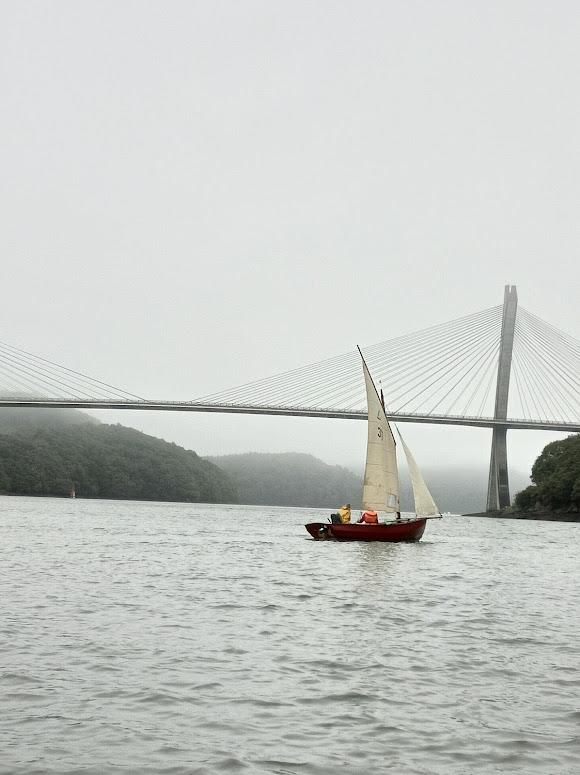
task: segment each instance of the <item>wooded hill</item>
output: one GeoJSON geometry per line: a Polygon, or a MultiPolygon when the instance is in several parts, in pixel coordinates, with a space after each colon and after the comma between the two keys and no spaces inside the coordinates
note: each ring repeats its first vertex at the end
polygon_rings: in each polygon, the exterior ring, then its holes
{"type": "Polygon", "coordinates": [[[533,484],[525,489],[516,496],[515,507],[524,511],[580,511],[580,433],[548,444],[544,449],[533,465],[531,478],[533,484]]]}
{"type": "Polygon", "coordinates": [[[207,458],[227,473],[237,491],[239,502],[244,504],[332,508],[351,501],[355,507],[360,499],[362,484],[361,478],[349,469],[339,466],[331,466],[311,455],[300,453],[247,453],[207,458]]]}
{"type": "Polygon", "coordinates": [[[100,424],[83,413],[66,410],[26,410],[0,409],[0,492],[8,494],[67,496],[74,485],[78,496],[101,498],[193,502],[237,502],[236,490],[225,473],[210,462],[199,457],[196,453],[124,426],[100,424]]]}
{"type": "MultiPolygon", "coordinates": [[[[341,466],[329,465],[311,455],[299,453],[250,453],[202,459],[194,452],[123,426],[102,424],[88,415],[70,410],[48,409],[0,409],[0,492],[10,494],[66,496],[74,485],[78,497],[87,497],[190,502],[214,502],[327,508],[331,511],[346,501],[358,510],[362,491],[362,471],[356,472],[341,466]]],[[[488,471],[483,468],[424,468],[425,478],[441,511],[469,513],[482,510],[485,506],[488,471]]],[[[408,479],[402,467],[402,509],[410,512],[413,508],[408,479]]],[[[527,486],[528,478],[512,471],[509,478],[512,492],[527,486]]]]}

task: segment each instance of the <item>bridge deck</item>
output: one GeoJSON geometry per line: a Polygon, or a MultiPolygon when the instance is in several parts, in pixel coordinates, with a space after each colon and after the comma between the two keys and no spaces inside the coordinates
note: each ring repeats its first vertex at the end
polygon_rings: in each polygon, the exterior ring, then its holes
{"type": "MultiPolygon", "coordinates": [[[[163,411],[197,412],[281,416],[362,420],[367,420],[367,412],[355,411],[312,409],[301,407],[261,406],[237,404],[219,404],[167,401],[72,400],[48,399],[0,399],[0,407],[98,409],[122,410],[163,411]]],[[[428,414],[405,414],[393,413],[387,415],[388,419],[396,422],[425,423],[473,427],[542,430],[566,432],[580,432],[580,423],[566,423],[554,421],[535,421],[524,419],[501,419],[428,414]]]]}

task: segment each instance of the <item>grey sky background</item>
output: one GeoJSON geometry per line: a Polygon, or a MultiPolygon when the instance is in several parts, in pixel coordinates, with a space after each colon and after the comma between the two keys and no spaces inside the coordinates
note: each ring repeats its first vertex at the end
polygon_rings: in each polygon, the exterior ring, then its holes
{"type": "MultiPolygon", "coordinates": [[[[579,339],[580,75],[580,17],[576,2],[347,2],[339,1],[153,2],[149,1],[0,2],[0,163],[2,290],[0,339],[148,398],[190,399],[501,303],[505,283],[517,284],[521,305],[579,339]]],[[[363,465],[365,423],[203,415],[100,412],[100,419],[133,425],[209,455],[250,450],[311,452],[329,461],[363,465]]],[[[406,425],[406,435],[420,463],[488,462],[490,432],[406,425]]],[[[525,471],[552,434],[520,432],[509,437],[510,464],[525,471]]]]}

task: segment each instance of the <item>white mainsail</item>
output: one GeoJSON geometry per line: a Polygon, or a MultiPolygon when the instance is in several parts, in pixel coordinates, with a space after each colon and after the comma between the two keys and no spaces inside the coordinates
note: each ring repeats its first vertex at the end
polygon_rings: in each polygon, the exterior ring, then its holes
{"type": "Polygon", "coordinates": [[[439,515],[441,514],[427,486],[416,462],[401,433],[397,427],[398,434],[403,446],[407,461],[411,481],[415,504],[415,509],[417,516],[425,517],[439,515]]]}
{"type": "Polygon", "coordinates": [[[362,501],[362,505],[365,510],[392,512],[400,512],[399,497],[399,484],[396,455],[396,446],[394,437],[384,411],[382,404],[361,352],[366,389],[368,413],[368,427],[367,452],[362,501]]]}

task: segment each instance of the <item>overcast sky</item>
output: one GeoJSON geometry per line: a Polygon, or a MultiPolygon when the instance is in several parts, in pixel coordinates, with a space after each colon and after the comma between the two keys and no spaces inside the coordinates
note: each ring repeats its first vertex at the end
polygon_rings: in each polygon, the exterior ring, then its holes
{"type": "MultiPolygon", "coordinates": [[[[521,305],[579,339],[578,292],[580,225],[580,16],[577,2],[513,1],[228,1],[58,0],[0,2],[0,111],[2,304],[0,308],[0,339],[148,398],[190,399],[501,303],[505,283],[517,284],[521,305]]],[[[126,412],[100,414],[101,419],[130,424],[207,454],[254,450],[311,452],[330,462],[363,463],[365,428],[361,422],[126,412]]],[[[419,462],[488,462],[490,432],[435,426],[405,426],[419,462]]],[[[511,464],[525,470],[553,434],[510,433],[511,464]]]]}

